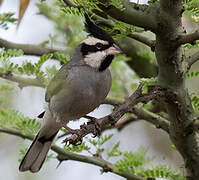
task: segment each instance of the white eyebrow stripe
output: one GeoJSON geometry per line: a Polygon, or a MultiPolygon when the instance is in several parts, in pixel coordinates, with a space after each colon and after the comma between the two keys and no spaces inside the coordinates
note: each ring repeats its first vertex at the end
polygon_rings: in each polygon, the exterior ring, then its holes
{"type": "Polygon", "coordinates": [[[83,43],[90,45],[94,45],[98,43],[100,43],[104,45],[108,45],[108,41],[106,41],[90,36],[82,42],[85,42],[83,43]]]}

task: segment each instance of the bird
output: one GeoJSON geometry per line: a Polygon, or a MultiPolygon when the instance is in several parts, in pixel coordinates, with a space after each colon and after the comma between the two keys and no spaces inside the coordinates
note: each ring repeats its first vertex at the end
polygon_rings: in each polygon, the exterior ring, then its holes
{"type": "Polygon", "coordinates": [[[45,100],[47,104],[47,107],[44,112],[39,115],[43,120],[41,127],[20,164],[19,171],[29,171],[33,173],[37,172],[41,169],[52,143],[60,128],[71,129],[67,126],[67,122],[76,120],[91,112],[101,104],[109,93],[111,87],[112,81],[111,75],[109,67],[115,55],[122,53],[121,49],[116,44],[113,38],[101,28],[92,22],[87,13],[84,14],[85,19],[84,23],[85,27],[89,34],[75,49],[69,61],[62,66],[49,83],[46,89],[45,100]]]}

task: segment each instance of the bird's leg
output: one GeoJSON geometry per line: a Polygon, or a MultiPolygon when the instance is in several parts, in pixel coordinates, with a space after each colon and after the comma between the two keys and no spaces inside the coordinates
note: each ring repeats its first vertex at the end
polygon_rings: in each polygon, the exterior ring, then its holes
{"type": "Polygon", "coordinates": [[[69,137],[67,137],[61,142],[64,143],[65,143],[69,145],[71,144],[76,145],[80,145],[82,143],[82,139],[80,138],[79,138],[78,134],[79,130],[78,129],[74,129],[76,130],[70,128],[65,124],[63,124],[62,127],[66,129],[68,132],[67,132],[60,136],[62,137],[69,134],[73,134],[69,137]]]}
{"type": "Polygon", "coordinates": [[[65,124],[63,124],[62,127],[66,129],[68,132],[65,133],[67,136],[70,132],[70,134],[74,134],[78,131],[70,128],[65,124]]]}

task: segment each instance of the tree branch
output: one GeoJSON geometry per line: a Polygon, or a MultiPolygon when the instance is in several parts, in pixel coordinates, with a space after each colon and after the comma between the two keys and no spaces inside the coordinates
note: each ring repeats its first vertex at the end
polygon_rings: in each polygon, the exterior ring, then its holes
{"type": "MultiPolygon", "coordinates": [[[[104,172],[111,172],[117,174],[130,180],[148,180],[145,178],[139,177],[133,174],[127,173],[114,172],[114,165],[107,161],[103,159],[98,157],[94,157],[77,154],[63,149],[56,145],[52,145],[51,148],[56,154],[57,152],[57,158],[60,162],[66,160],[73,160],[87,163],[95,165],[103,168],[104,172]]],[[[20,137],[24,139],[28,139],[32,141],[34,138],[34,136],[30,135],[26,135],[24,134],[20,131],[14,129],[2,127],[0,128],[0,132],[2,132],[7,134],[14,135],[20,137]]]]}
{"type": "Polygon", "coordinates": [[[186,59],[187,63],[187,68],[186,72],[188,72],[193,64],[197,62],[199,59],[199,51],[196,52],[192,55],[190,56],[186,59]]]}
{"type": "Polygon", "coordinates": [[[110,16],[118,20],[126,23],[144,28],[146,30],[150,30],[155,33],[157,25],[155,18],[156,10],[157,10],[156,3],[152,4],[151,6],[138,4],[136,3],[130,2],[127,0],[123,0],[122,2],[124,9],[122,9],[122,10],[111,5],[109,5],[109,2],[104,3],[104,0],[98,0],[101,4],[99,5],[102,10],[110,16]]]}
{"type": "Polygon", "coordinates": [[[132,38],[150,47],[153,52],[155,49],[155,40],[151,40],[148,38],[139,34],[140,33],[131,33],[133,34],[129,34],[128,37],[132,38]]]}
{"type": "Polygon", "coordinates": [[[193,41],[199,40],[199,30],[196,30],[194,33],[182,35],[179,36],[179,40],[177,41],[177,45],[183,45],[181,44],[191,43],[191,44],[195,42],[193,41]]]}
{"type": "MultiPolygon", "coordinates": [[[[122,120],[119,121],[113,126],[108,125],[106,129],[114,128],[118,128],[120,130],[126,125],[131,122],[141,119],[145,120],[155,125],[156,127],[161,128],[167,132],[169,132],[169,121],[160,116],[156,114],[141,108],[139,108],[134,107],[131,111],[138,117],[126,117],[126,119],[121,121],[122,120]]],[[[45,88],[45,86],[43,82],[38,79],[34,78],[25,78],[21,76],[14,75],[11,71],[8,71],[8,72],[1,74],[3,73],[0,73],[0,77],[4,79],[12,81],[18,83],[18,86],[21,88],[29,86],[33,86],[45,88]]],[[[103,103],[103,104],[107,104],[115,106],[118,106],[125,102],[124,101],[124,100],[120,98],[111,97],[107,97],[103,103]]]]}
{"type": "Polygon", "coordinates": [[[170,123],[168,120],[161,116],[157,114],[151,112],[143,108],[138,108],[134,107],[132,110],[132,114],[133,113],[140,119],[142,119],[150,123],[151,123],[157,127],[155,128],[160,128],[167,132],[168,133],[169,133],[169,129],[170,123]]]}
{"type": "MultiPolygon", "coordinates": [[[[170,138],[182,156],[183,157],[186,171],[186,180],[192,180],[199,179],[199,173],[198,169],[199,165],[199,148],[198,133],[192,128],[190,132],[190,126],[192,126],[194,121],[194,110],[191,101],[190,97],[187,92],[187,87],[185,86],[186,74],[184,61],[184,57],[182,55],[182,48],[176,45],[176,39],[182,32],[182,14],[184,10],[182,3],[182,1],[174,0],[160,0],[160,9],[159,14],[157,18],[157,22],[159,26],[159,30],[156,34],[156,45],[155,52],[159,67],[158,80],[158,84],[162,87],[168,88],[168,92],[169,91],[175,95],[173,97],[169,98],[165,102],[165,108],[167,109],[168,117],[170,121],[170,125],[169,132],[170,138]]],[[[192,59],[191,64],[196,61],[192,59]]]]}
{"type": "MultiPolygon", "coordinates": [[[[155,45],[155,41],[151,40],[148,38],[143,36],[138,33],[134,33],[127,36],[131,38],[132,38],[148,46],[154,51],[155,45]]],[[[96,24],[102,24],[108,27],[109,28],[115,27],[114,26],[114,22],[109,19],[106,19],[102,17],[95,14],[96,13],[89,12],[89,14],[92,14],[92,18],[95,19],[96,24]]],[[[65,4],[70,7],[76,7],[77,9],[77,6],[72,3],[72,2],[68,0],[64,0],[65,4]]]]}
{"type": "Polygon", "coordinates": [[[99,119],[96,119],[95,122],[96,123],[90,122],[81,126],[79,130],[76,130],[77,133],[74,134],[68,138],[67,138],[62,142],[69,142],[69,144],[75,144],[82,140],[83,137],[90,133],[99,136],[102,131],[109,125],[115,125],[115,124],[125,113],[130,112],[131,112],[133,106],[140,102],[144,102],[145,103],[151,100],[165,97],[165,89],[161,89],[157,87],[150,91],[152,92],[145,94],[142,93],[142,89],[143,85],[141,84],[140,84],[136,91],[121,105],[114,110],[111,114],[99,119]]]}
{"type": "MultiPolygon", "coordinates": [[[[137,120],[144,120],[150,123],[151,123],[157,127],[162,129],[168,133],[169,133],[169,127],[170,125],[169,120],[159,115],[149,111],[143,108],[133,107],[132,106],[131,112],[137,117],[126,117],[125,121],[120,122],[121,120],[118,121],[115,125],[116,128],[120,128],[121,129],[127,124],[131,122],[133,122],[137,120]]],[[[120,98],[109,97],[108,96],[104,102],[105,104],[109,104],[114,106],[118,106],[121,105],[124,101],[124,100],[120,98]]]]}
{"type": "Polygon", "coordinates": [[[15,75],[10,71],[5,72],[7,73],[0,73],[0,77],[4,79],[18,83],[18,86],[21,88],[29,86],[35,86],[44,88],[45,87],[44,83],[40,80],[36,78],[25,78],[21,76],[15,75]]]}
{"type": "MultiPolygon", "coordinates": [[[[65,51],[61,50],[54,49],[48,48],[43,47],[38,45],[22,44],[21,44],[10,42],[6,40],[0,38],[0,48],[11,49],[19,49],[23,50],[24,54],[27,55],[31,55],[40,56],[44,54],[59,52],[66,53],[65,51]]],[[[55,58],[56,60],[56,58],[53,54],[53,58],[55,58]]]]}

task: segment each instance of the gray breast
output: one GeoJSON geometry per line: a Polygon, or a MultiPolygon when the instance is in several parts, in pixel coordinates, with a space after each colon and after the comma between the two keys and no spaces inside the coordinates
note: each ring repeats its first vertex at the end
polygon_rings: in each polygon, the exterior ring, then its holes
{"type": "Polygon", "coordinates": [[[52,112],[59,115],[61,120],[66,121],[78,119],[92,111],[102,103],[106,97],[110,89],[111,85],[111,75],[108,69],[102,72],[99,72],[94,69],[87,66],[75,66],[68,70],[67,83],[57,95],[52,97],[50,103],[50,108],[52,112]]]}

